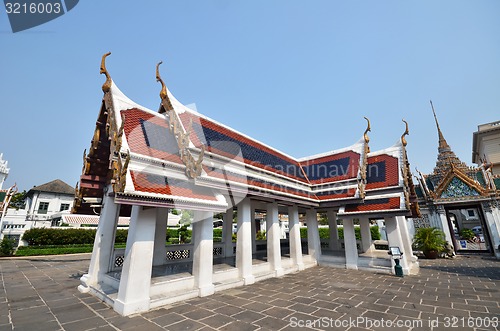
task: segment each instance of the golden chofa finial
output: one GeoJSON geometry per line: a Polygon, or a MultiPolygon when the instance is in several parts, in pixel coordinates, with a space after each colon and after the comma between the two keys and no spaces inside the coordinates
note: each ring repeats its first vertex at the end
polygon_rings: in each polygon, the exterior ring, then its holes
{"type": "Polygon", "coordinates": [[[163,62],[161,61],[157,64],[156,69],[156,81],[161,83],[162,87],[161,91],[160,92],[160,97],[162,101],[162,106],[164,107],[160,107],[160,113],[164,113],[166,109],[168,111],[173,110],[173,107],[168,97],[167,89],[165,84],[160,75],[159,68],[159,67],[163,62]]]}
{"type": "Polygon", "coordinates": [[[401,139],[402,144],[405,148],[407,146],[407,142],[405,138],[406,135],[409,135],[409,130],[407,120],[406,122],[403,118],[402,120],[405,124],[406,125],[405,130],[406,131],[402,134],[401,139]]]}
{"type": "Polygon", "coordinates": [[[106,68],[105,60],[107,56],[108,56],[112,53],[110,52],[107,53],[102,56],[102,57],[100,69],[100,74],[104,74],[106,76],[106,80],[102,87],[103,92],[105,93],[109,91],[110,90],[112,81],[110,76],[106,68]]]}
{"type": "Polygon", "coordinates": [[[160,97],[161,99],[165,99],[167,96],[167,92],[166,87],[163,80],[162,79],[159,72],[159,66],[164,62],[160,61],[156,66],[156,81],[161,83],[162,87],[161,91],[160,92],[160,97]]]}
{"type": "Polygon", "coordinates": [[[364,136],[365,143],[369,143],[370,140],[368,134],[366,133],[371,132],[371,129],[370,120],[366,117],[363,118],[367,121],[367,129],[365,131],[363,136],[364,136]]]}

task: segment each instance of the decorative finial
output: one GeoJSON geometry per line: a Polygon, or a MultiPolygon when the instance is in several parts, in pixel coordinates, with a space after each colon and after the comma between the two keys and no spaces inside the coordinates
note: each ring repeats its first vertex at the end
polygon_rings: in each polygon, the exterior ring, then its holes
{"type": "Polygon", "coordinates": [[[160,109],[159,113],[164,113],[166,109],[168,111],[173,110],[173,107],[168,97],[167,89],[165,84],[160,75],[159,68],[159,67],[163,62],[161,61],[157,64],[156,69],[156,81],[161,83],[162,87],[161,91],[160,92],[160,97],[162,101],[163,109],[161,106],[160,109]]]}
{"type": "Polygon", "coordinates": [[[432,100],[430,100],[430,102],[433,113],[435,120],[436,125],[438,132],[439,144],[439,148],[443,149],[444,148],[449,148],[449,146],[446,141],[443,134],[442,134],[438,121],[433,105],[432,100]]]}
{"type": "Polygon", "coordinates": [[[367,128],[364,133],[364,137],[365,143],[369,143],[370,140],[368,134],[366,133],[371,132],[371,129],[370,120],[366,117],[363,118],[367,121],[367,128]]]}
{"type": "Polygon", "coordinates": [[[161,61],[157,64],[156,69],[156,81],[161,83],[162,87],[160,94],[160,98],[163,99],[167,97],[167,92],[165,84],[160,75],[159,68],[159,67],[163,62],[161,61]]]}
{"type": "Polygon", "coordinates": [[[106,76],[106,80],[102,87],[103,92],[105,93],[109,91],[111,87],[111,82],[112,84],[111,78],[106,68],[106,64],[105,61],[106,57],[110,55],[111,53],[110,51],[102,56],[100,71],[100,74],[104,74],[106,76]]]}
{"type": "Polygon", "coordinates": [[[408,146],[407,145],[407,142],[405,138],[406,135],[409,135],[409,130],[407,120],[406,122],[403,118],[402,120],[405,124],[406,126],[405,131],[402,135],[401,137],[401,141],[404,147],[408,146]]]}

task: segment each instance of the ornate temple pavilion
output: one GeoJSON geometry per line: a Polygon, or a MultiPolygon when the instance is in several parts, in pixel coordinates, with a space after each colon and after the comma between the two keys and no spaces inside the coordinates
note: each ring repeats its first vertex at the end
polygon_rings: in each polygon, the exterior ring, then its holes
{"type": "MultiPolygon", "coordinates": [[[[88,273],[81,278],[80,290],[94,294],[111,305],[122,315],[137,313],[172,302],[196,296],[205,296],[224,289],[253,283],[259,280],[301,270],[314,265],[332,262],[341,267],[354,269],[368,267],[373,260],[364,258],[359,254],[373,250],[369,219],[385,219],[389,245],[399,247],[404,254],[400,262],[406,275],[418,271],[418,265],[412,251],[405,218],[419,214],[405,147],[408,128],[395,145],[381,151],[369,151],[370,123],[361,140],[351,146],[301,159],[295,158],[264,144],[187,107],[177,100],[166,87],[157,70],[157,79],[161,84],[159,111],[152,111],[128,99],[113,82],[105,66],[106,53],[102,60],[101,71],[107,78],[102,88],[104,94],[89,152],[84,152],[84,164],[80,181],[76,188],[74,213],[88,213],[98,204],[102,206],[94,248],[88,273]],[[194,210],[192,243],[165,246],[167,212],[171,208],[194,210]],[[317,216],[319,212],[327,213],[330,225],[330,249],[339,249],[343,255],[330,260],[324,253],[328,247],[322,247],[319,236],[317,216]],[[126,249],[114,249],[114,234],[119,217],[129,213],[131,217],[126,249]],[[263,244],[256,244],[254,215],[257,211],[266,215],[266,239],[263,244]],[[224,213],[222,242],[213,242],[213,213],[224,213]],[[280,241],[278,214],[288,214],[289,239],[280,241]],[[306,214],[307,241],[301,243],[298,214],[306,214]],[[236,243],[231,240],[233,212],[237,210],[236,243]],[[337,219],[342,220],[344,236],[342,246],[337,231],[337,219]],[[356,242],[354,222],[360,225],[361,243],[356,242]],[[257,250],[264,253],[257,260],[257,250]]],[[[392,270],[390,260],[386,258],[388,272],[392,270]]]]}
{"type": "Polygon", "coordinates": [[[424,227],[437,227],[445,233],[446,239],[456,252],[481,253],[487,252],[500,258],[500,175],[492,175],[492,165],[483,160],[479,167],[469,167],[457,157],[444,137],[433,109],[438,135],[438,153],[436,165],[432,173],[424,175],[419,172],[418,183],[416,190],[419,205],[422,212],[421,218],[414,218],[415,228],[424,227]]]}

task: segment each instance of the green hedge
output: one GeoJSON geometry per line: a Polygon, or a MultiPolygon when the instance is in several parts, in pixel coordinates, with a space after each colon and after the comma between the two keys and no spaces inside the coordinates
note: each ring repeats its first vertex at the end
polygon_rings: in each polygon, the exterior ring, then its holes
{"type": "MultiPolygon", "coordinates": [[[[381,236],[380,235],[379,227],[377,226],[371,226],[370,228],[372,240],[380,240],[381,236]]],[[[320,227],[319,230],[320,239],[329,239],[330,237],[329,228],[327,227],[320,227]]],[[[307,227],[302,227],[304,228],[300,228],[301,238],[307,238],[307,227]]],[[[357,240],[361,240],[360,227],[355,227],[355,235],[357,240]]],[[[339,227],[338,230],[339,237],[340,239],[344,239],[344,234],[343,227],[339,227]]]]}
{"type": "MultiPolygon", "coordinates": [[[[26,231],[23,236],[22,239],[28,242],[29,246],[65,245],[70,245],[93,244],[96,232],[96,229],[76,229],[72,228],[64,229],[42,228],[35,228],[26,231]]],[[[128,230],[118,229],[116,232],[116,236],[115,243],[126,243],[128,230]]]]}

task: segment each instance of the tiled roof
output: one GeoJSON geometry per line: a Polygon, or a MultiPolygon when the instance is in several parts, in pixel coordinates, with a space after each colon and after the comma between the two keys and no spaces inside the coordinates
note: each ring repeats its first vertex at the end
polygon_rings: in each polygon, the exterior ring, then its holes
{"type": "Polygon", "coordinates": [[[50,182],[37,186],[34,187],[28,191],[28,195],[30,195],[32,191],[33,192],[45,192],[63,194],[70,195],[74,195],[75,190],[74,189],[74,188],[59,179],[57,179],[50,182]]]}
{"type": "Polygon", "coordinates": [[[206,145],[209,151],[222,156],[240,161],[253,166],[287,176],[300,181],[307,182],[301,167],[298,162],[258,142],[220,125],[206,118],[199,117],[191,113],[185,112],[179,115],[181,120],[187,132],[190,132],[190,138],[194,145],[198,147],[206,145]]]}
{"type": "Polygon", "coordinates": [[[304,170],[304,172],[309,180],[313,184],[319,184],[348,179],[356,178],[359,170],[359,166],[360,154],[350,151],[341,153],[304,161],[300,163],[304,170]]]}
{"type": "MultiPolygon", "coordinates": [[[[63,222],[69,224],[94,225],[98,225],[100,216],[96,215],[71,214],[68,215],[62,215],[63,222]]],[[[118,226],[128,226],[130,221],[130,217],[119,217],[118,224],[118,226]]]]}
{"type": "Polygon", "coordinates": [[[139,109],[133,108],[134,109],[122,110],[121,114],[124,120],[124,131],[130,151],[136,153],[181,164],[182,162],[179,155],[179,150],[175,138],[168,128],[168,123],[166,119],[162,117],[155,116],[139,109]]]}
{"type": "Polygon", "coordinates": [[[163,96],[159,112],[154,112],[131,101],[112,83],[110,89],[105,93],[92,144],[92,155],[86,157],[78,193],[82,199],[86,197],[101,198],[105,187],[111,184],[117,202],[126,205],[141,204],[151,206],[181,205],[185,208],[203,208],[207,210],[224,210],[230,202],[224,199],[225,194],[247,194],[290,201],[301,201],[306,205],[335,204],[339,201],[350,203],[351,210],[378,210],[400,208],[399,197],[376,200],[378,193],[369,191],[386,187],[384,194],[401,193],[398,164],[402,146],[397,146],[375,153],[365,154],[368,148],[366,140],[362,140],[351,146],[338,150],[300,159],[290,156],[218,122],[187,108],[178,101],[168,92],[163,96]],[[365,198],[365,193],[371,194],[365,204],[359,202],[365,198]]]}
{"type": "Polygon", "coordinates": [[[166,176],[157,175],[144,172],[130,171],[136,192],[140,192],[155,193],[163,195],[213,201],[217,201],[216,197],[211,193],[210,189],[198,186],[196,186],[193,182],[185,180],[165,177],[166,176]]]}
{"type": "Polygon", "coordinates": [[[389,198],[381,198],[377,199],[367,200],[360,204],[350,204],[345,206],[345,212],[362,212],[366,211],[389,210],[395,210],[400,208],[400,197],[391,197],[389,198]]]}
{"type": "Polygon", "coordinates": [[[392,156],[386,155],[376,155],[378,156],[368,157],[367,176],[367,183],[366,188],[367,190],[386,187],[397,186],[399,177],[398,160],[397,158],[392,156]]]}

